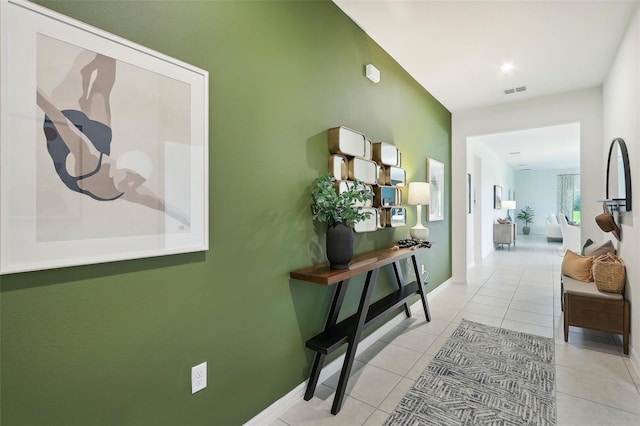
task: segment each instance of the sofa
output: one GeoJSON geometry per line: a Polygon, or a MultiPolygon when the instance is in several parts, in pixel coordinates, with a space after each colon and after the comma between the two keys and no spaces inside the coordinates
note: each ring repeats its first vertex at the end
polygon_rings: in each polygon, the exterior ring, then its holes
{"type": "Polygon", "coordinates": [[[546,223],[546,232],[547,240],[551,242],[552,241],[562,241],[562,234],[561,227],[555,214],[549,214],[545,221],[546,223]]]}

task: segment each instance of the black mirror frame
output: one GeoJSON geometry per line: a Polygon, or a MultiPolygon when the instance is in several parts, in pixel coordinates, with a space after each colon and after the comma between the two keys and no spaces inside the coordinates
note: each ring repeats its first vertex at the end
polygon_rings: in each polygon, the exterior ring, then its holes
{"type": "Polygon", "coordinates": [[[632,202],[631,181],[629,159],[626,144],[622,138],[615,138],[611,143],[608,155],[607,164],[606,187],[606,201],[610,204],[615,204],[620,207],[624,206],[624,211],[631,211],[632,207],[632,202]],[[625,183],[625,199],[617,199],[613,200],[609,198],[610,165],[613,149],[616,143],[617,143],[620,148],[623,163],[625,183]],[[624,201],[624,203],[619,203],[619,201],[624,201]]]}

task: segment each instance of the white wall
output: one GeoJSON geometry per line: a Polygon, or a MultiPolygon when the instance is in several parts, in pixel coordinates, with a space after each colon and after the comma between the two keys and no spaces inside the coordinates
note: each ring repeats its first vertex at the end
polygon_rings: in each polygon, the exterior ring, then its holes
{"type": "MultiPolygon", "coordinates": [[[[472,209],[472,215],[479,215],[478,222],[481,228],[479,233],[474,233],[473,242],[467,245],[467,258],[469,267],[473,264],[476,245],[476,237],[479,236],[479,246],[480,250],[479,257],[484,258],[496,249],[493,243],[493,225],[497,219],[507,217],[507,212],[503,209],[494,209],[493,196],[493,186],[498,184],[502,189],[502,200],[509,199],[509,194],[513,194],[515,187],[515,175],[514,170],[480,140],[472,137],[468,139],[467,162],[469,166],[468,172],[472,174],[472,180],[477,179],[475,196],[476,202],[472,209]],[[474,165],[474,161],[481,161],[480,171],[474,165]]],[[[515,212],[510,212],[513,219],[515,212]]]]}
{"type": "MultiPolygon", "coordinates": [[[[639,104],[640,94],[640,68],[639,64],[640,40],[640,8],[635,14],[608,75],[603,85],[603,129],[604,139],[600,146],[601,155],[606,157],[611,139],[620,137],[624,139],[628,148],[632,182],[633,211],[622,215],[622,239],[618,247],[620,256],[624,259],[627,267],[627,285],[625,291],[625,297],[630,300],[631,310],[631,357],[636,367],[640,370],[640,351],[634,347],[640,347],[640,328],[632,325],[639,324],[640,314],[640,266],[637,261],[640,244],[640,226],[635,226],[636,221],[640,222],[640,186],[639,182],[640,166],[640,108],[639,104]]],[[[611,237],[600,232],[603,240],[611,237]]],[[[600,173],[606,173],[605,164],[600,173]]]]}
{"type": "MultiPolygon", "coordinates": [[[[581,177],[582,213],[584,218],[594,217],[601,212],[601,205],[596,201],[604,197],[604,175],[601,171],[604,163],[602,152],[602,95],[601,88],[593,88],[573,92],[467,111],[452,113],[452,224],[452,281],[457,282],[466,282],[467,262],[467,240],[473,242],[473,217],[466,214],[467,139],[473,136],[573,123],[580,123],[581,155],[580,161],[581,177]]],[[[583,220],[583,231],[588,235],[595,235],[598,226],[591,220],[583,220]]]]}
{"type": "MultiPolygon", "coordinates": [[[[558,175],[565,174],[580,174],[579,169],[555,169],[553,170],[543,170],[521,171],[516,171],[517,205],[517,212],[527,206],[529,206],[533,209],[535,214],[534,221],[530,226],[532,234],[546,235],[546,219],[549,214],[558,214],[557,192],[558,182],[558,175]]],[[[522,222],[518,222],[518,229],[521,233],[522,222]]],[[[588,236],[586,231],[583,235],[584,241],[588,236]]]]}

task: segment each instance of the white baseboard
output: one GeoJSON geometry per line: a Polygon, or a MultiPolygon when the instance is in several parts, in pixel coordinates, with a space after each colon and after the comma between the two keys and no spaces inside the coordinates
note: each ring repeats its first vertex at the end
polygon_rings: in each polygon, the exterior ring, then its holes
{"type": "MultiPolygon", "coordinates": [[[[306,380],[254,417],[244,424],[247,426],[262,426],[270,424],[294,405],[303,399],[308,380],[306,380]]],[[[368,348],[381,337],[407,318],[403,311],[388,321],[368,336],[360,341],[357,349],[356,356],[368,348]]],[[[341,370],[345,356],[344,354],[322,368],[319,378],[318,383],[322,383],[335,373],[341,370]]],[[[415,303],[421,303],[420,301],[415,303]]]]}
{"type": "MultiPolygon", "coordinates": [[[[435,288],[430,291],[429,291],[428,295],[432,297],[438,294],[438,292],[445,288],[448,284],[455,282],[453,278],[449,278],[435,288]]],[[[418,300],[414,305],[421,304],[420,300],[418,300]]]]}
{"type": "Polygon", "coordinates": [[[640,376],[640,359],[637,352],[636,352],[634,348],[630,345],[630,357],[631,363],[637,375],[640,376]]]}

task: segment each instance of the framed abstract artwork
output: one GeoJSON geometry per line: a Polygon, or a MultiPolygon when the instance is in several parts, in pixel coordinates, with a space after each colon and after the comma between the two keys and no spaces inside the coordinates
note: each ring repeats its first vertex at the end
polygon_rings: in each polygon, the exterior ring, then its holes
{"type": "Polygon", "coordinates": [[[444,195],[445,191],[444,184],[444,163],[428,158],[427,163],[427,169],[428,179],[430,186],[429,221],[435,221],[444,220],[444,195]]]}
{"type": "Polygon", "coordinates": [[[494,209],[499,209],[501,208],[502,196],[502,190],[501,186],[495,185],[494,184],[493,189],[494,209]]]}
{"type": "Polygon", "coordinates": [[[17,0],[1,0],[0,132],[0,270],[1,274],[207,250],[208,243],[208,72],[28,2],[17,0]]]}

